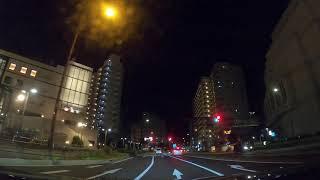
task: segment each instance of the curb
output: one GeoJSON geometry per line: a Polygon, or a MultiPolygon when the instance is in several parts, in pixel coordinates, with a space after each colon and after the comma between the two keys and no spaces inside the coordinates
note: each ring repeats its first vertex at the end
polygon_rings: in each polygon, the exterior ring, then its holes
{"type": "Polygon", "coordinates": [[[104,164],[111,163],[115,163],[120,162],[131,159],[133,157],[126,157],[124,158],[119,159],[101,160],[38,160],[20,159],[4,158],[0,158],[0,166],[27,166],[31,167],[44,166],[66,166],[85,165],[104,164]]]}

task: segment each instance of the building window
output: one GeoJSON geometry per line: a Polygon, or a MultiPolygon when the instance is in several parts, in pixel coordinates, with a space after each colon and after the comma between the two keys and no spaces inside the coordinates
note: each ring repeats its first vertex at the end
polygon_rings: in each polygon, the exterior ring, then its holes
{"type": "Polygon", "coordinates": [[[35,70],[31,70],[30,76],[35,77],[36,77],[37,71],[35,70]]]}
{"type": "Polygon", "coordinates": [[[17,79],[17,81],[16,86],[21,87],[23,86],[23,81],[19,79],[17,79]]]}
{"type": "Polygon", "coordinates": [[[12,80],[12,77],[6,76],[5,75],[4,83],[9,84],[11,84],[12,80]]]}
{"type": "Polygon", "coordinates": [[[26,74],[27,70],[27,68],[25,67],[21,67],[20,73],[26,74]]]}
{"type": "Polygon", "coordinates": [[[16,66],[16,64],[12,63],[11,63],[9,67],[10,70],[15,70],[16,66]]]}

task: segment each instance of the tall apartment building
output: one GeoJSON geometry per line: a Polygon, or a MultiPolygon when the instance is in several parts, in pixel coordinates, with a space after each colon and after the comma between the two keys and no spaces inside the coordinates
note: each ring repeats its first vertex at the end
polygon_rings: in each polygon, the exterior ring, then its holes
{"type": "Polygon", "coordinates": [[[198,149],[205,149],[211,147],[213,140],[212,142],[214,128],[213,124],[211,120],[214,113],[215,105],[214,100],[214,96],[213,85],[211,79],[208,77],[201,77],[195,96],[193,102],[193,109],[194,119],[192,125],[192,136],[195,140],[193,141],[196,142],[199,146],[201,145],[202,147],[198,147],[198,149]]]}
{"type": "Polygon", "coordinates": [[[228,126],[237,125],[246,123],[248,119],[248,102],[247,97],[246,86],[243,72],[241,67],[225,62],[216,63],[213,68],[210,75],[210,80],[211,78],[213,87],[214,95],[214,113],[222,114],[223,119],[223,125],[228,126]]]}
{"type": "MultiPolygon", "coordinates": [[[[0,50],[0,67],[1,77],[0,100],[0,111],[1,127],[0,131],[3,132],[12,129],[18,129],[22,130],[26,133],[31,132],[39,139],[47,139],[50,131],[51,122],[55,104],[58,94],[59,87],[62,80],[65,80],[60,100],[60,109],[58,112],[55,132],[54,137],[54,143],[57,145],[64,145],[70,143],[73,137],[79,135],[80,130],[77,126],[78,121],[84,122],[84,106],[86,105],[88,89],[87,91],[88,82],[92,69],[83,65],[73,62],[68,67],[68,72],[66,77],[62,78],[64,66],[51,66],[22,56],[5,50],[0,50]]],[[[94,131],[87,130],[87,128],[82,128],[81,132],[85,146],[93,145],[96,140],[96,135],[94,131]]]]}
{"type": "Polygon", "coordinates": [[[319,20],[320,16],[320,1],[316,0],[292,0],[287,9],[283,14],[272,35],[272,44],[266,56],[265,85],[266,83],[265,106],[266,123],[268,127],[276,131],[279,136],[292,137],[301,135],[312,134],[320,131],[320,58],[320,24],[319,20]]]}
{"type": "Polygon", "coordinates": [[[122,92],[123,70],[123,65],[119,56],[115,55],[111,55],[98,70],[95,74],[92,80],[91,92],[91,96],[89,98],[87,114],[87,118],[91,123],[91,127],[98,129],[98,141],[103,144],[106,141],[105,138],[106,137],[112,138],[118,135],[120,126],[120,109],[122,92]]]}

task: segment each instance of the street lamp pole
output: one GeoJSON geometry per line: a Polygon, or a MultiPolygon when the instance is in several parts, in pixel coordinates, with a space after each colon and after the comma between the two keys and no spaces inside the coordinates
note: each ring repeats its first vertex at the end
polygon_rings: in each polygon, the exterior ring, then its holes
{"type": "Polygon", "coordinates": [[[19,127],[20,131],[22,129],[23,121],[26,109],[27,105],[27,103],[29,96],[29,92],[24,93],[26,94],[26,95],[23,106],[22,116],[20,122],[19,127]]]}
{"type": "Polygon", "coordinates": [[[71,61],[71,58],[74,51],[75,45],[77,41],[80,31],[80,25],[77,29],[73,39],[71,47],[69,51],[66,64],[64,69],[62,75],[58,91],[57,97],[55,103],[53,115],[51,122],[51,127],[48,142],[48,147],[50,151],[53,149],[53,143],[54,145],[53,139],[55,128],[56,121],[59,108],[59,103],[62,91],[64,81],[64,77],[65,77],[67,73],[67,69],[71,61]]]}
{"type": "MultiPolygon", "coordinates": [[[[53,116],[52,117],[50,133],[48,141],[48,147],[50,152],[53,148],[54,143],[53,140],[54,133],[55,129],[55,125],[59,108],[59,103],[62,91],[64,81],[64,77],[65,77],[67,72],[67,68],[70,63],[73,52],[81,30],[80,24],[79,24],[76,30],[70,49],[68,53],[67,61],[64,69],[63,72],[59,88],[57,96],[55,103],[53,116]]],[[[115,8],[113,7],[104,7],[104,16],[108,18],[112,18],[116,16],[117,14],[117,12],[115,8]]]]}

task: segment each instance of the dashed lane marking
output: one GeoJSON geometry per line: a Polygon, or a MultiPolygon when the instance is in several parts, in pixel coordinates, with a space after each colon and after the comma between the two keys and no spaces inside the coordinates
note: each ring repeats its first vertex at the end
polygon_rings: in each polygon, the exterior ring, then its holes
{"type": "Polygon", "coordinates": [[[85,168],[91,168],[89,169],[93,168],[100,167],[104,165],[91,165],[93,166],[88,166],[85,168]]]}
{"type": "Polygon", "coordinates": [[[70,172],[70,170],[55,170],[57,171],[53,171],[39,172],[42,174],[54,174],[59,173],[70,172]]]}
{"type": "Polygon", "coordinates": [[[134,157],[131,157],[121,160],[113,162],[112,164],[114,164],[126,161],[132,159],[134,157]]]}

